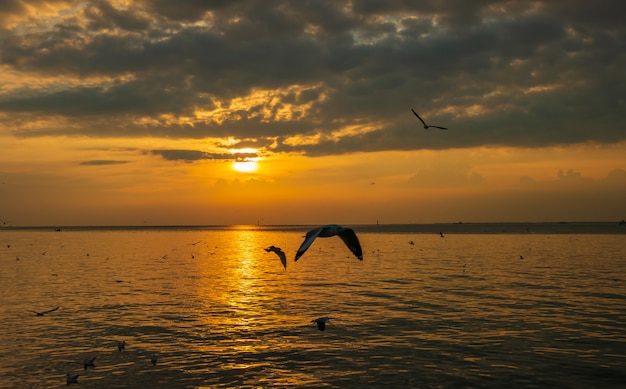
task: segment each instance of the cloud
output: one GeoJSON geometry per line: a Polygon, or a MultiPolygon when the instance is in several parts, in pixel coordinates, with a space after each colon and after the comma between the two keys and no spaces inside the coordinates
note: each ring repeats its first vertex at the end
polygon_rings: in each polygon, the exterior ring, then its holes
{"type": "Polygon", "coordinates": [[[80,162],[80,165],[85,165],[96,166],[107,165],[126,164],[130,162],[131,161],[117,160],[87,160],[89,161],[84,161],[80,162]]]}
{"type": "MultiPolygon", "coordinates": [[[[528,2],[494,0],[479,2],[332,1],[308,2],[268,1],[194,1],[173,3],[163,0],[135,0],[121,6],[112,1],[33,1],[9,1],[0,6],[0,19],[11,21],[0,35],[0,65],[7,74],[18,74],[0,90],[0,128],[22,136],[61,136],[65,135],[184,138],[230,137],[238,141],[252,139],[267,152],[295,152],[310,155],[325,155],[367,151],[465,148],[484,146],[543,147],[589,142],[612,143],[626,139],[622,123],[626,92],[625,53],[626,27],[616,15],[626,7],[620,0],[606,1],[600,8],[578,0],[564,4],[548,1],[528,2]],[[421,131],[409,109],[416,108],[428,121],[450,127],[448,135],[421,131]],[[43,7],[41,20],[25,5],[43,7]],[[296,138],[312,140],[308,142],[292,142],[296,138]],[[372,130],[350,131],[358,127],[372,130]]],[[[180,159],[189,161],[206,159],[204,155],[191,153],[180,159]]]]}
{"type": "Polygon", "coordinates": [[[257,153],[210,153],[198,150],[151,150],[150,153],[161,157],[166,160],[173,161],[179,161],[190,162],[202,160],[214,160],[235,161],[244,159],[257,157],[257,153]]]}
{"type": "Polygon", "coordinates": [[[522,176],[519,182],[523,190],[529,189],[550,192],[559,192],[563,191],[578,192],[596,192],[599,194],[607,190],[612,192],[620,188],[626,192],[626,171],[620,168],[617,168],[610,171],[605,178],[593,178],[587,177],[580,172],[573,169],[569,169],[565,170],[561,169],[556,172],[554,179],[548,180],[538,180],[528,176],[522,176]]]}
{"type": "Polygon", "coordinates": [[[472,186],[480,185],[485,182],[485,178],[472,170],[470,166],[459,164],[455,165],[451,164],[439,164],[435,166],[421,167],[417,173],[410,177],[408,182],[410,185],[422,187],[439,187],[472,186]]]}

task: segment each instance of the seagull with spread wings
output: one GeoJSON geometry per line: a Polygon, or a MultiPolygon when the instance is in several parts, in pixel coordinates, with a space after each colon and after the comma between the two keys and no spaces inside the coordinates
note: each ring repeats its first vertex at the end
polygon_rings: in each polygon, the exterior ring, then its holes
{"type": "Polygon", "coordinates": [[[318,227],[308,232],[303,242],[296,253],[295,260],[296,261],[302,256],[311,245],[317,237],[326,237],[339,236],[346,245],[359,260],[363,260],[362,250],[358,239],[354,230],[334,224],[329,224],[327,225],[318,227]]]}
{"type": "Polygon", "coordinates": [[[324,331],[325,329],[326,323],[329,323],[331,319],[332,318],[326,317],[321,317],[310,321],[316,323],[317,327],[320,331],[324,331]]]}
{"type": "Polygon", "coordinates": [[[424,129],[428,129],[432,127],[433,128],[437,128],[443,130],[448,130],[446,129],[448,128],[439,126],[425,124],[427,123],[412,109],[411,110],[415,116],[419,119],[422,124],[424,129]]]}
{"type": "Polygon", "coordinates": [[[283,252],[281,248],[271,245],[273,246],[268,247],[264,249],[267,252],[273,252],[277,254],[280,259],[281,262],[285,269],[286,269],[286,264],[287,262],[285,253],[283,252]]]}
{"type": "Polygon", "coordinates": [[[40,312],[29,310],[31,312],[35,313],[37,317],[38,316],[43,316],[48,313],[50,313],[59,309],[58,305],[57,307],[54,308],[49,310],[40,312]]]}

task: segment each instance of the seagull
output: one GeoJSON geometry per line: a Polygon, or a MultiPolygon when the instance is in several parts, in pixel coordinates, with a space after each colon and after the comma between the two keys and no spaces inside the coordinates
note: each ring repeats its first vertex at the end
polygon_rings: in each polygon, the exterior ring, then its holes
{"type": "Polygon", "coordinates": [[[155,366],[157,363],[157,356],[156,354],[152,354],[151,357],[151,363],[155,366]]]}
{"type": "Polygon", "coordinates": [[[59,309],[58,305],[57,307],[54,308],[46,311],[39,312],[30,310],[30,312],[32,312],[36,314],[36,316],[43,316],[48,313],[55,311],[59,309]]]}
{"type": "Polygon", "coordinates": [[[296,254],[295,261],[297,261],[306,251],[317,237],[331,237],[337,235],[341,238],[346,245],[359,260],[363,260],[362,250],[358,239],[353,229],[343,227],[335,224],[329,224],[327,225],[318,227],[312,230],[307,233],[304,241],[299,248],[296,254]]]}
{"type": "Polygon", "coordinates": [[[439,126],[431,125],[427,125],[423,119],[412,109],[411,110],[416,117],[420,120],[423,125],[423,128],[426,129],[432,128],[436,128],[444,130],[448,130],[446,129],[448,128],[439,126]]]}
{"type": "Polygon", "coordinates": [[[126,345],[125,341],[119,341],[118,344],[118,351],[120,351],[120,352],[125,349],[126,345]]]}
{"type": "Polygon", "coordinates": [[[409,245],[415,245],[415,243],[411,240],[410,242],[409,240],[409,245]]]}
{"type": "Polygon", "coordinates": [[[78,379],[79,375],[72,375],[69,373],[67,373],[66,376],[66,381],[68,386],[73,383],[78,383],[78,379]]]}
{"type": "Polygon", "coordinates": [[[330,322],[331,318],[327,317],[321,317],[316,319],[311,321],[311,322],[315,322],[317,324],[317,328],[321,331],[324,331],[325,329],[326,323],[330,322]]]}
{"type": "Polygon", "coordinates": [[[275,252],[279,257],[281,262],[285,269],[286,269],[286,256],[282,249],[278,247],[271,245],[273,246],[268,247],[264,249],[267,252],[275,252]]]}
{"type": "Polygon", "coordinates": [[[86,359],[84,359],[84,368],[86,371],[88,367],[95,367],[94,360],[95,362],[96,356],[92,357],[94,358],[86,359]]]}

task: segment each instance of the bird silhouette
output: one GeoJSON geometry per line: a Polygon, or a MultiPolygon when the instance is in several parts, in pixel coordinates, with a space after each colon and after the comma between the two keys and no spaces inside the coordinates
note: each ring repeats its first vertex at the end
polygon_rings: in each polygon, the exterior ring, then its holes
{"type": "Polygon", "coordinates": [[[296,254],[295,261],[297,261],[306,251],[311,245],[317,237],[326,237],[339,236],[346,245],[359,260],[363,260],[362,250],[358,239],[354,230],[334,224],[329,224],[327,225],[318,227],[312,230],[307,233],[305,239],[299,248],[296,254]]]}
{"type": "Polygon", "coordinates": [[[273,252],[277,254],[278,255],[283,266],[286,270],[286,264],[287,262],[285,253],[283,252],[281,248],[271,245],[273,246],[268,247],[264,249],[266,252],[273,252]]]}
{"type": "Polygon", "coordinates": [[[93,357],[88,359],[84,359],[84,370],[87,370],[88,367],[95,367],[95,363],[96,356],[93,357]]]}
{"type": "Polygon", "coordinates": [[[68,386],[73,383],[79,384],[78,383],[78,379],[79,375],[72,375],[69,373],[67,373],[66,376],[66,382],[68,386]]]}
{"type": "Polygon", "coordinates": [[[412,108],[411,110],[415,116],[419,119],[422,124],[424,129],[435,128],[436,128],[444,130],[448,130],[446,129],[448,128],[439,126],[432,125],[428,125],[412,108]]]}
{"type": "Polygon", "coordinates": [[[316,323],[317,327],[320,331],[324,331],[325,329],[326,323],[330,322],[331,318],[327,317],[321,317],[310,321],[316,323]]]}
{"type": "Polygon", "coordinates": [[[40,312],[29,310],[29,312],[32,312],[36,314],[36,316],[43,316],[48,313],[50,313],[59,309],[58,305],[57,307],[54,308],[49,310],[40,312]]]}

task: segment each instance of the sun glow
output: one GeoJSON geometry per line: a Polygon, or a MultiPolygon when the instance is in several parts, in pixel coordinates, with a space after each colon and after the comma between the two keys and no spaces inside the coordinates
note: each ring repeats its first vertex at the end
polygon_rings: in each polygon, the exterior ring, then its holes
{"type": "Polygon", "coordinates": [[[250,160],[247,160],[243,161],[239,161],[233,162],[232,167],[235,171],[247,173],[253,172],[257,170],[258,166],[257,162],[255,161],[250,160]]]}

